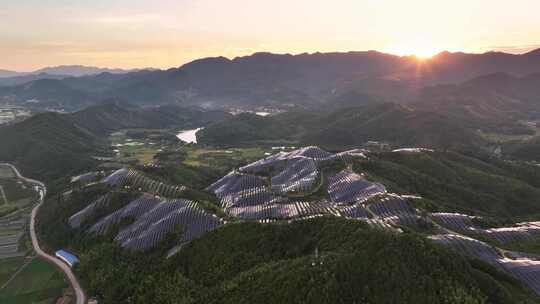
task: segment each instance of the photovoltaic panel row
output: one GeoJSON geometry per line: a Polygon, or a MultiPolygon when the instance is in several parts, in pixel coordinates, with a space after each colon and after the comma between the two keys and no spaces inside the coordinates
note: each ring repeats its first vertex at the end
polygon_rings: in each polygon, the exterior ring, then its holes
{"type": "Polygon", "coordinates": [[[147,177],[142,173],[132,169],[123,168],[114,172],[102,180],[103,184],[113,187],[129,187],[137,189],[140,191],[148,192],[157,195],[165,197],[178,197],[186,188],[185,186],[177,185],[170,185],[147,177]]]}

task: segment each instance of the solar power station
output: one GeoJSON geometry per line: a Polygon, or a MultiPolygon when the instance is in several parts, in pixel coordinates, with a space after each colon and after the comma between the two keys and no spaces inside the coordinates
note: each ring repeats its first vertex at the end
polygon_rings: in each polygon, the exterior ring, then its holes
{"type": "MultiPolygon", "coordinates": [[[[243,221],[256,221],[262,223],[272,223],[278,221],[295,221],[321,216],[337,216],[365,222],[375,227],[400,232],[407,228],[417,228],[419,224],[429,225],[433,231],[430,239],[441,244],[454,247],[460,252],[477,258],[496,266],[522,281],[540,294],[540,262],[537,258],[503,250],[473,238],[479,236],[500,243],[540,239],[540,222],[521,222],[511,227],[502,227],[485,229],[476,224],[478,217],[455,213],[428,213],[417,210],[410,203],[411,196],[402,196],[388,192],[382,184],[370,181],[364,174],[355,172],[348,168],[325,177],[327,182],[323,184],[324,167],[335,161],[346,161],[355,157],[366,158],[368,154],[363,150],[354,150],[333,154],[316,147],[307,147],[289,152],[281,152],[233,170],[209,186],[205,190],[215,195],[228,218],[243,221]],[[326,194],[317,199],[305,199],[315,192],[326,194]]],[[[185,244],[226,223],[226,219],[217,217],[200,207],[199,203],[181,198],[186,186],[165,184],[152,179],[135,170],[125,168],[116,171],[102,179],[101,183],[111,188],[123,188],[140,192],[140,196],[111,213],[103,216],[90,225],[83,225],[87,221],[95,218],[98,211],[111,203],[111,193],[100,196],[70,217],[68,223],[75,230],[84,226],[87,234],[102,235],[108,233],[121,222],[130,221],[115,232],[114,240],[124,248],[143,251],[153,248],[170,233],[181,230],[181,235],[169,251],[168,256],[175,254],[185,244]]],[[[395,152],[421,153],[430,151],[407,150],[395,152]]]]}
{"type": "Polygon", "coordinates": [[[147,177],[144,174],[132,169],[123,168],[116,171],[102,180],[102,183],[112,187],[121,187],[132,188],[137,190],[146,192],[165,197],[178,197],[186,188],[185,186],[177,185],[168,185],[147,177]]]}

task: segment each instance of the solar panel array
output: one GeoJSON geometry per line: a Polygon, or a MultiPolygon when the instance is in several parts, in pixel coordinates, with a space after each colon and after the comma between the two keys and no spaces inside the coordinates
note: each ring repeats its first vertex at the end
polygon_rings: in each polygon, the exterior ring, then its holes
{"type": "MultiPolygon", "coordinates": [[[[288,193],[312,190],[320,175],[320,167],[326,162],[349,157],[365,157],[364,150],[354,150],[332,154],[316,147],[307,147],[290,152],[281,152],[231,172],[207,188],[218,197],[225,213],[232,217],[266,223],[282,220],[297,221],[327,215],[332,215],[363,221],[375,227],[394,230],[396,226],[417,226],[420,220],[436,222],[436,234],[428,237],[437,242],[456,248],[460,252],[479,258],[508,272],[529,286],[540,295],[540,261],[536,258],[513,252],[503,251],[486,243],[458,233],[476,233],[502,243],[514,241],[530,240],[540,236],[540,222],[519,223],[512,227],[483,229],[475,225],[473,216],[455,213],[434,213],[422,217],[404,197],[387,193],[383,185],[366,180],[363,176],[350,170],[344,170],[329,178],[328,193],[330,199],[319,199],[315,201],[294,201],[288,193]],[[263,172],[274,172],[273,176],[269,178],[254,174],[263,172]]],[[[121,169],[101,180],[105,184],[115,187],[133,187],[140,191],[148,192],[116,211],[102,218],[89,229],[87,233],[102,234],[124,219],[131,219],[135,221],[122,228],[114,238],[124,248],[135,250],[147,250],[156,246],[168,233],[176,231],[177,227],[183,227],[183,233],[175,246],[169,250],[169,257],[177,252],[182,245],[224,224],[223,220],[204,211],[194,202],[183,199],[166,200],[153,195],[178,196],[185,188],[181,186],[171,186],[155,181],[132,169],[121,169]]],[[[94,214],[97,209],[108,204],[111,195],[104,195],[68,219],[70,227],[77,228],[94,214]]]]}
{"type": "MultiPolygon", "coordinates": [[[[216,194],[221,199],[222,205],[228,215],[246,220],[255,220],[259,221],[283,219],[306,218],[319,215],[332,215],[355,219],[367,220],[373,217],[361,202],[357,202],[353,204],[347,205],[338,204],[334,202],[326,200],[322,200],[310,202],[304,201],[291,201],[284,197],[275,196],[268,192],[267,188],[260,186],[262,177],[248,175],[244,175],[240,173],[230,173],[221,180],[212,185],[208,189],[216,194]],[[253,188],[243,188],[241,185],[248,187],[253,188]]],[[[391,199],[386,200],[381,197],[382,203],[376,204],[379,209],[390,208],[393,212],[387,216],[408,216],[407,210],[412,215],[415,211],[407,205],[406,201],[401,200],[396,196],[391,199]],[[400,206],[393,206],[392,202],[401,202],[400,206]]],[[[381,221],[385,219],[385,215],[380,215],[381,221]]]]}
{"type": "Polygon", "coordinates": [[[305,191],[312,189],[319,175],[319,171],[315,162],[312,158],[298,157],[289,160],[285,169],[271,178],[271,189],[277,192],[282,193],[305,191]]]}
{"type": "Polygon", "coordinates": [[[416,214],[416,211],[409,205],[407,201],[400,197],[395,195],[390,195],[386,196],[380,196],[373,200],[368,206],[369,210],[374,214],[379,217],[388,217],[397,215],[402,214],[416,214]]]}
{"type": "Polygon", "coordinates": [[[108,176],[107,176],[102,180],[102,184],[103,183],[110,186],[124,186],[127,181],[127,176],[130,171],[131,170],[127,168],[124,168],[117,170],[108,176]]]}
{"type": "Polygon", "coordinates": [[[87,173],[72,177],[71,179],[71,183],[80,183],[85,184],[94,182],[98,180],[99,176],[99,172],[89,172],[87,173]]]}
{"type": "Polygon", "coordinates": [[[465,236],[453,234],[441,234],[428,237],[437,242],[454,248],[459,252],[475,257],[506,271],[517,279],[521,281],[531,288],[537,295],[540,295],[540,262],[537,257],[528,257],[518,253],[505,251],[504,254],[496,248],[485,243],[465,236]]]}
{"type": "Polygon", "coordinates": [[[107,206],[110,202],[111,197],[110,193],[105,195],[101,196],[97,199],[86,206],[86,207],[70,217],[68,221],[69,226],[73,228],[79,228],[84,222],[92,217],[98,209],[107,206]]]}
{"type": "Polygon", "coordinates": [[[511,274],[516,278],[524,283],[532,289],[536,294],[540,296],[540,261],[536,259],[524,258],[514,260],[512,259],[503,259],[499,261],[503,268],[511,274]]]}
{"type": "Polygon", "coordinates": [[[186,188],[185,186],[177,185],[170,185],[157,181],[146,176],[142,173],[132,169],[123,168],[114,172],[102,180],[102,183],[112,187],[132,187],[142,191],[166,197],[178,197],[186,188]]]}
{"type": "Polygon", "coordinates": [[[267,217],[281,217],[280,214],[287,215],[287,208],[271,205],[274,203],[287,201],[273,192],[266,186],[266,182],[264,178],[258,176],[245,174],[233,171],[207,188],[207,190],[213,192],[220,200],[225,212],[232,216],[247,219],[259,219],[267,217]]]}
{"type": "MultiPolygon", "coordinates": [[[[182,244],[199,237],[203,234],[218,227],[223,224],[223,220],[205,211],[192,201],[182,199],[168,200],[159,199],[150,194],[146,193],[120,209],[98,220],[87,232],[93,234],[104,234],[111,227],[124,219],[133,219],[134,222],[122,228],[114,238],[122,247],[134,250],[147,250],[154,247],[169,233],[181,226],[182,234],[177,243],[182,244]]],[[[99,208],[107,205],[110,200],[110,195],[104,195],[71,217],[68,222],[72,228],[79,228],[85,220],[89,219],[95,212],[99,208]]]]}
{"type": "Polygon", "coordinates": [[[147,250],[156,246],[168,233],[173,232],[177,227],[182,226],[182,235],[178,242],[180,244],[188,242],[199,237],[205,233],[218,227],[223,224],[223,220],[200,209],[195,202],[182,199],[175,200],[166,200],[154,205],[154,207],[141,214],[135,222],[121,230],[115,238],[115,241],[119,242],[122,247],[137,250],[147,250]]]}
{"type": "Polygon", "coordinates": [[[310,158],[317,161],[323,160],[327,159],[332,156],[332,154],[326,151],[325,151],[318,147],[314,146],[307,146],[309,147],[304,147],[293,151],[289,153],[288,153],[287,157],[290,159],[297,157],[303,157],[310,158]]]}
{"type": "Polygon", "coordinates": [[[285,219],[297,217],[299,216],[297,205],[294,203],[272,203],[270,204],[264,204],[252,206],[242,207],[235,207],[231,208],[228,212],[231,216],[248,220],[275,219],[285,219]]]}
{"type": "Polygon", "coordinates": [[[468,231],[473,226],[473,222],[474,216],[467,215],[458,213],[431,213],[429,216],[446,228],[456,231],[461,232],[468,231]]]}
{"type": "Polygon", "coordinates": [[[502,256],[498,250],[484,242],[468,237],[462,235],[454,234],[441,234],[437,235],[431,236],[429,238],[439,243],[453,247],[458,251],[477,258],[494,265],[497,265],[498,261],[502,256]]]}
{"type": "Polygon", "coordinates": [[[420,222],[429,222],[429,220],[419,215],[416,209],[410,206],[409,202],[403,197],[393,194],[384,194],[375,195],[364,203],[367,209],[373,216],[375,218],[395,226],[400,226],[417,227],[420,222]]]}
{"type": "Polygon", "coordinates": [[[506,227],[485,229],[481,230],[481,234],[502,243],[538,240],[540,237],[540,222],[526,222],[524,223],[520,223],[513,227],[506,227]]]}
{"type": "Polygon", "coordinates": [[[362,203],[355,203],[355,204],[347,206],[339,206],[337,207],[341,216],[348,218],[359,219],[367,219],[371,217],[371,215],[366,208],[362,203]]]}
{"type": "Polygon", "coordinates": [[[288,156],[289,154],[285,152],[280,152],[263,159],[256,161],[245,166],[239,168],[239,172],[250,173],[257,173],[261,172],[270,168],[275,168],[279,166],[284,166],[284,164],[289,158],[288,156]]]}
{"type": "Polygon", "coordinates": [[[432,213],[430,216],[438,222],[444,227],[455,231],[480,235],[500,243],[504,243],[526,241],[531,241],[540,238],[540,222],[527,222],[519,223],[511,227],[505,227],[484,229],[477,226],[473,223],[474,216],[456,213],[432,213]]]}
{"type": "MultiPolygon", "coordinates": [[[[219,198],[222,206],[228,215],[246,220],[269,221],[281,219],[290,219],[307,218],[329,214],[357,219],[368,220],[371,216],[362,204],[358,203],[360,197],[365,198],[385,192],[384,186],[368,182],[360,176],[347,170],[346,174],[354,178],[353,183],[359,190],[356,197],[347,200],[347,204],[339,204],[335,202],[322,199],[314,202],[294,201],[286,197],[287,193],[312,190],[319,177],[319,167],[322,162],[349,157],[365,157],[364,150],[352,150],[336,154],[332,154],[316,147],[308,147],[289,152],[281,152],[250,164],[230,173],[207,188],[219,198]],[[268,180],[263,177],[251,174],[266,171],[280,171],[268,180]]],[[[335,186],[335,194],[348,189],[346,183],[342,183],[343,187],[335,186]]]]}
{"type": "Polygon", "coordinates": [[[99,234],[104,234],[108,229],[114,225],[119,223],[122,219],[132,219],[136,220],[144,214],[156,206],[160,201],[160,200],[149,194],[143,194],[142,196],[120,209],[112,213],[101,219],[90,228],[88,232],[99,234]]]}
{"type": "Polygon", "coordinates": [[[350,170],[343,170],[329,179],[328,192],[332,201],[341,204],[348,204],[360,201],[365,201],[375,195],[385,193],[386,191],[385,187],[381,184],[369,182],[362,176],[350,170]]]}
{"type": "Polygon", "coordinates": [[[347,159],[353,157],[359,157],[366,158],[365,150],[356,149],[333,154],[314,146],[309,146],[289,152],[280,152],[242,167],[238,170],[245,173],[256,173],[261,172],[270,168],[277,168],[284,167],[286,162],[293,159],[301,158],[305,158],[313,160],[319,165],[338,159],[347,159]]]}

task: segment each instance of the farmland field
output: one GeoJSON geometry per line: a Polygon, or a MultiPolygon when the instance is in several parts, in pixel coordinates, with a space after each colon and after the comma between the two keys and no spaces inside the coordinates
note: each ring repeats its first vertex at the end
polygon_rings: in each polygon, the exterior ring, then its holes
{"type": "Polygon", "coordinates": [[[45,262],[32,257],[27,232],[29,215],[37,197],[36,191],[32,185],[18,179],[10,167],[6,166],[0,166],[0,185],[1,189],[0,196],[0,303],[53,303],[62,294],[62,290],[67,286],[61,273],[45,262]]]}
{"type": "Polygon", "coordinates": [[[265,151],[261,148],[239,148],[223,150],[216,149],[187,147],[181,150],[187,154],[183,162],[188,165],[197,167],[202,166],[207,166],[216,168],[225,168],[237,166],[241,164],[256,160],[264,156],[265,151]]]}
{"type": "Polygon", "coordinates": [[[13,258],[0,260],[0,286],[3,286],[9,279],[24,263],[24,258],[18,257],[17,258],[13,258]]]}
{"type": "Polygon", "coordinates": [[[0,178],[11,178],[15,177],[15,174],[12,169],[8,166],[0,166],[0,178]]]}
{"type": "MultiPolygon", "coordinates": [[[[62,295],[62,290],[68,286],[62,275],[54,267],[43,261],[38,259],[34,259],[7,285],[0,291],[0,303],[11,303],[15,304],[34,303],[54,303],[55,300],[62,295]]],[[[0,262],[3,268],[4,264],[13,269],[20,260],[6,260],[9,262],[0,262]]],[[[3,269],[0,273],[2,280],[6,278],[3,269]]]]}
{"type": "Polygon", "coordinates": [[[143,165],[152,163],[154,156],[159,152],[166,148],[170,148],[172,146],[180,146],[180,141],[171,133],[166,130],[155,130],[145,129],[131,130],[127,129],[115,133],[109,137],[110,141],[115,153],[114,162],[122,164],[136,164],[143,165]]]}

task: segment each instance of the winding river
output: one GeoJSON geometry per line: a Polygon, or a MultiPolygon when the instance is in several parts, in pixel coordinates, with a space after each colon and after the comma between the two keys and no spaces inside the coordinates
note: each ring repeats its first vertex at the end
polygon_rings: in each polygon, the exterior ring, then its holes
{"type": "Polygon", "coordinates": [[[198,129],[185,130],[181,131],[177,134],[177,138],[187,143],[197,143],[197,139],[196,134],[198,131],[204,129],[202,128],[196,128],[198,129]]]}

